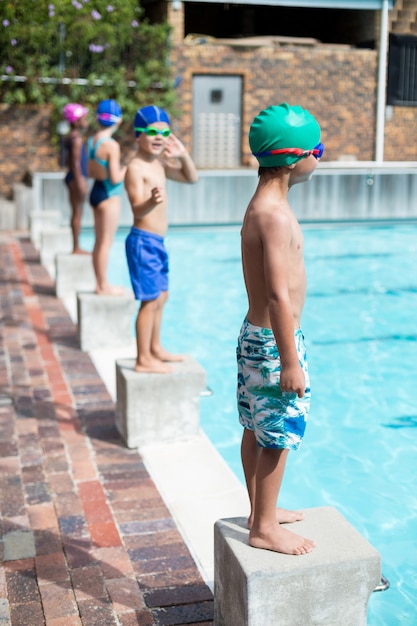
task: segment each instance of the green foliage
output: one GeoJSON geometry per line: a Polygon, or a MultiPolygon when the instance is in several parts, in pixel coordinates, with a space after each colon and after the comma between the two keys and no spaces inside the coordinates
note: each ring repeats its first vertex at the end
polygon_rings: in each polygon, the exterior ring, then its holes
{"type": "Polygon", "coordinates": [[[138,107],[150,102],[172,109],[175,99],[167,58],[169,49],[169,27],[166,23],[150,24],[143,17],[143,10],[136,0],[0,0],[0,74],[6,78],[0,82],[0,101],[8,103],[52,103],[57,114],[68,101],[81,102],[93,109],[101,99],[114,98],[119,102],[126,116],[132,115],[138,107]]]}

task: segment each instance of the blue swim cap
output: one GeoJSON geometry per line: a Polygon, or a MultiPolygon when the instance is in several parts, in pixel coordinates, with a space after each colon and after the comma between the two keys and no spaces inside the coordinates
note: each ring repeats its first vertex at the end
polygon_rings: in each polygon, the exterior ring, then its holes
{"type": "Polygon", "coordinates": [[[122,119],[122,111],[120,106],[116,101],[111,99],[107,99],[100,102],[96,110],[96,118],[99,123],[103,126],[108,127],[114,125],[122,119]]]}
{"type": "MultiPolygon", "coordinates": [[[[163,122],[169,125],[170,123],[169,117],[167,113],[162,109],[154,105],[150,105],[142,108],[137,111],[135,116],[134,125],[135,129],[139,127],[140,128],[145,128],[149,125],[156,122],[163,122]]],[[[135,134],[137,138],[141,134],[140,131],[135,130],[135,134]]]]}

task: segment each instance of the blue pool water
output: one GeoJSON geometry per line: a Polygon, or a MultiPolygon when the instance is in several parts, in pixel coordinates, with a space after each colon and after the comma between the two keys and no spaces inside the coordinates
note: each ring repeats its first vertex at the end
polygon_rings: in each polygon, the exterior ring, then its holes
{"type": "MultiPolygon", "coordinates": [[[[299,452],[290,454],[279,503],[289,508],[303,508],[329,505],[337,508],[381,553],[384,573],[392,585],[389,590],[371,595],[368,626],[412,626],[417,624],[417,233],[417,224],[401,224],[396,226],[304,227],[308,289],[302,324],[309,356],[312,391],[312,408],[304,442],[299,452]]],[[[190,353],[205,367],[212,396],[201,399],[202,428],[243,483],[239,449],[241,433],[235,405],[235,346],[246,305],[240,262],[240,240],[238,227],[224,227],[217,229],[170,229],[166,241],[171,260],[170,297],[164,314],[163,339],[168,350],[190,353]]],[[[125,232],[119,232],[112,249],[109,276],[112,282],[130,287],[124,252],[125,232]]],[[[84,232],[81,244],[92,249],[92,233],[84,232]]]]}

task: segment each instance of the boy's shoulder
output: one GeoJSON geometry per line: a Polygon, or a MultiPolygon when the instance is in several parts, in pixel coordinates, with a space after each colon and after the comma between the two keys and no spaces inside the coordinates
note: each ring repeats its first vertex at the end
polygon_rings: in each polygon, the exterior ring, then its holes
{"type": "Polygon", "coordinates": [[[270,234],[270,229],[280,228],[287,228],[291,221],[290,217],[293,213],[285,193],[280,194],[272,191],[269,185],[265,187],[261,185],[256,189],[246,210],[245,219],[251,223],[251,229],[256,229],[264,232],[265,237],[270,234]]]}
{"type": "Polygon", "coordinates": [[[160,161],[157,157],[151,160],[143,157],[138,151],[131,159],[129,163],[134,167],[142,167],[147,168],[160,167],[160,161]]]}
{"type": "Polygon", "coordinates": [[[132,157],[127,166],[128,169],[135,170],[139,170],[143,169],[146,165],[146,161],[137,154],[132,157]]]}
{"type": "Polygon", "coordinates": [[[139,173],[141,172],[145,173],[160,172],[161,170],[165,171],[164,165],[161,159],[157,158],[152,160],[148,160],[144,158],[139,154],[135,154],[130,161],[126,169],[139,173]]]}

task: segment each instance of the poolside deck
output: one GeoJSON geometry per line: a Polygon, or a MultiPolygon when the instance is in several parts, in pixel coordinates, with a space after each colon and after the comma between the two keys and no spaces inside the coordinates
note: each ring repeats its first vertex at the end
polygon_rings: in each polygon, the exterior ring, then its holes
{"type": "Polygon", "coordinates": [[[197,624],[205,626],[213,623],[213,598],[176,524],[149,474],[139,453],[124,446],[114,426],[114,402],[89,356],[78,348],[76,328],[62,301],[55,297],[53,281],[39,260],[39,254],[24,233],[0,232],[0,464],[1,514],[0,624],[16,626],[134,626],[197,624]]]}

